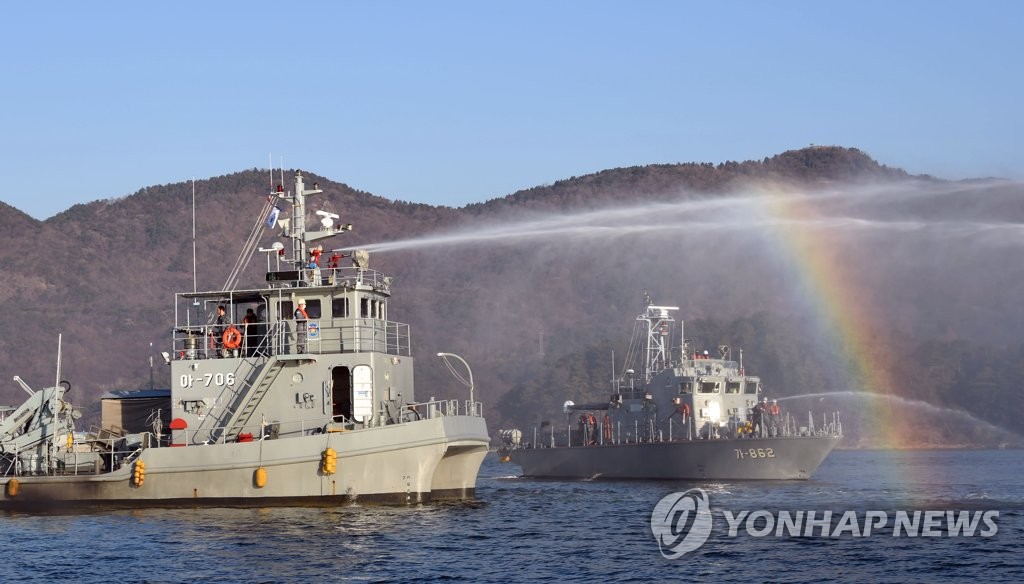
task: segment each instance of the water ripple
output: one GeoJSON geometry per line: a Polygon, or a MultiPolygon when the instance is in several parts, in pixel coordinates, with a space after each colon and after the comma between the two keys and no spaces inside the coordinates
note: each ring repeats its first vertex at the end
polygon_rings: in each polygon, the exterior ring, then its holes
{"type": "Polygon", "coordinates": [[[365,582],[565,582],[689,580],[702,577],[724,582],[833,580],[952,581],[984,576],[990,582],[1024,580],[1024,561],[1017,550],[1024,531],[1024,451],[840,452],[833,453],[812,481],[759,482],[629,481],[537,481],[517,477],[518,467],[487,458],[478,485],[478,501],[404,507],[349,506],[330,509],[160,509],[72,515],[7,514],[0,521],[0,548],[18,582],[76,581],[192,582],[197,581],[250,582],[342,581],[365,582]],[[999,510],[997,535],[985,538],[837,537],[753,537],[741,530],[731,538],[721,513],[759,510],[831,510],[839,516],[844,510],[999,510]],[[716,522],[708,543],[681,560],[664,560],[648,526],[653,506],[666,494],[700,486],[709,493],[716,522]]]}

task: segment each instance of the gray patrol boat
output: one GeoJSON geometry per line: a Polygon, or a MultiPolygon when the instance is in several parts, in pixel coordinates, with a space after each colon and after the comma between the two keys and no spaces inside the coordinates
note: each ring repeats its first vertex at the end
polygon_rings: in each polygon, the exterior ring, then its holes
{"type": "Polygon", "coordinates": [[[741,349],[739,362],[732,360],[729,346],[719,346],[716,355],[694,350],[683,334],[675,355],[671,354],[675,307],[652,305],[645,293],[645,309],[638,317],[626,364],[640,365],[640,372],[630,367],[612,382],[612,394],[608,402],[586,404],[564,403],[566,425],[558,430],[554,425],[533,429],[532,441],[524,442],[524,433],[518,429],[501,431],[503,459],[521,465],[524,476],[558,478],[683,479],[741,480],[746,479],[808,479],[843,437],[838,413],[798,416],[785,413],[762,395],[762,381],[744,370],[741,349]]]}
{"type": "Polygon", "coordinates": [[[66,399],[70,384],[60,378],[59,342],[56,385],[37,391],[15,378],[30,397],[20,406],[0,410],[0,509],[51,509],[82,507],[335,505],[355,501],[403,504],[473,497],[478,472],[490,442],[480,403],[468,400],[415,400],[409,325],[387,320],[393,279],[369,268],[367,252],[335,253],[321,261],[322,247],[310,244],[351,229],[351,224],[334,224],[338,216],[321,210],[317,230],[306,230],[306,197],[323,192],[305,187],[301,172],[295,172],[293,193],[279,186],[270,194],[235,269],[222,291],[176,293],[175,323],[164,359],[171,368],[171,389],[142,392],[115,392],[102,397],[102,425],[90,432],[77,432],[74,423],[81,415],[66,399]],[[236,291],[232,283],[256,251],[264,219],[291,245],[278,242],[267,249],[267,287],[236,291]]]}

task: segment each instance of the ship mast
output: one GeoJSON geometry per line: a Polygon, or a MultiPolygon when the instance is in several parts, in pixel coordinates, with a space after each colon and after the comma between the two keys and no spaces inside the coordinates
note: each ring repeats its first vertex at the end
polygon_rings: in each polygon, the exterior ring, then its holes
{"type": "Polygon", "coordinates": [[[656,306],[648,304],[645,309],[645,313],[638,316],[637,320],[645,322],[647,327],[646,356],[644,367],[644,381],[648,383],[655,374],[668,366],[668,352],[669,336],[674,318],[669,314],[669,310],[678,310],[678,307],[670,306],[656,306]]]}
{"type": "Polygon", "coordinates": [[[292,254],[290,259],[286,261],[299,269],[305,266],[307,250],[305,238],[305,196],[323,192],[317,188],[306,192],[301,171],[295,171],[295,191],[286,195],[277,195],[281,198],[291,203],[291,215],[287,235],[291,241],[292,254]]]}
{"type": "Polygon", "coordinates": [[[285,193],[280,185],[274,196],[291,204],[291,216],[284,233],[291,241],[291,258],[284,260],[299,270],[303,269],[309,261],[308,257],[309,243],[321,239],[333,236],[341,232],[351,230],[351,224],[334,225],[333,220],[339,217],[335,214],[318,211],[324,218],[321,222],[323,229],[308,232],[305,227],[305,201],[307,196],[324,193],[314,181],[312,190],[305,188],[302,172],[296,169],[295,174],[295,187],[293,192],[285,193]]]}

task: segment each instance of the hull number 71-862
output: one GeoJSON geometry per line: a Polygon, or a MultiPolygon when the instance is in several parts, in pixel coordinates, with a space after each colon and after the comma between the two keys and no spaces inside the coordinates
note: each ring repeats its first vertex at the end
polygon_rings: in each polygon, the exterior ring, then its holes
{"type": "Polygon", "coordinates": [[[771,458],[775,458],[774,448],[750,448],[748,449],[734,449],[736,458],[742,460],[748,458],[754,459],[771,458]]]}

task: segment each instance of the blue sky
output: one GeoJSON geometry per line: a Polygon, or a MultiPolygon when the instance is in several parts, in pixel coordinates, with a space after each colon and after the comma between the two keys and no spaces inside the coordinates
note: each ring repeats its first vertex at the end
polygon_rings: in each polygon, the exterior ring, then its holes
{"type": "Polygon", "coordinates": [[[1024,3],[1007,1],[713,2],[518,1],[514,2],[109,2],[7,3],[0,52],[5,88],[0,109],[0,172],[5,184],[2,200],[42,220],[77,203],[128,195],[146,186],[206,178],[282,162],[391,199],[459,206],[560,179],[615,167],[660,163],[757,159],[814,143],[858,147],[883,164],[947,178],[994,176],[1024,179],[1024,3]]]}

